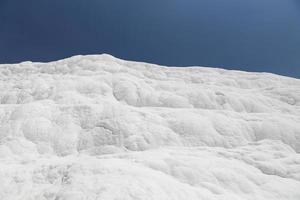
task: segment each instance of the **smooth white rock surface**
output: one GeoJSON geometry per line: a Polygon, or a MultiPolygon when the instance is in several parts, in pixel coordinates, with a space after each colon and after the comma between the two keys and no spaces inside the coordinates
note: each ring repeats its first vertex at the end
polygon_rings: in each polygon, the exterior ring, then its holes
{"type": "Polygon", "coordinates": [[[18,64],[0,64],[0,200],[180,200],[184,199],[209,200],[300,200],[300,80],[267,73],[251,73],[213,68],[195,67],[165,67],[143,63],[124,61],[108,55],[92,55],[88,56],[77,56],[55,62],[45,63],[26,62],[18,64]]]}

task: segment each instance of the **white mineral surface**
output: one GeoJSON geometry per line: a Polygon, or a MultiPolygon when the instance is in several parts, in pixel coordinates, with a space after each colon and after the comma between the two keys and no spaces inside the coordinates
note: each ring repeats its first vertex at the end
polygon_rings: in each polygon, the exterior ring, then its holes
{"type": "Polygon", "coordinates": [[[0,64],[0,200],[7,200],[247,200],[300,200],[300,80],[267,73],[251,73],[213,68],[197,67],[166,67],[143,63],[124,61],[108,55],[93,55],[89,56],[78,56],[50,63],[38,63],[26,62],[18,64],[0,64]]]}

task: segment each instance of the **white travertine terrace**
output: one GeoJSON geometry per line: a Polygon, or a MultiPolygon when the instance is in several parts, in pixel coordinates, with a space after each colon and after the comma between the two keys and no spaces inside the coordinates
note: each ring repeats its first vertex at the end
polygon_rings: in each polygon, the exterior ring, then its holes
{"type": "Polygon", "coordinates": [[[105,54],[101,55],[78,56],[50,63],[38,63],[26,62],[18,64],[0,64],[0,200],[180,200],[184,199],[193,200],[254,200],[300,200],[300,80],[267,73],[254,73],[202,67],[165,67],[144,63],[124,61],[105,54]]]}

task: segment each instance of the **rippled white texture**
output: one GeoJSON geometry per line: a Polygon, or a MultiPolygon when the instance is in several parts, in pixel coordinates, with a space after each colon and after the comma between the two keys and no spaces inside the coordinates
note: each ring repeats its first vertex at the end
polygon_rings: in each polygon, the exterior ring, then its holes
{"type": "Polygon", "coordinates": [[[78,56],[51,63],[35,63],[27,62],[11,65],[0,65],[0,200],[128,200],[141,199],[150,200],[215,199],[219,200],[250,199],[283,199],[300,200],[300,80],[266,73],[250,73],[212,68],[194,67],[179,68],[124,61],[108,55],[95,55],[91,56],[78,56]]]}

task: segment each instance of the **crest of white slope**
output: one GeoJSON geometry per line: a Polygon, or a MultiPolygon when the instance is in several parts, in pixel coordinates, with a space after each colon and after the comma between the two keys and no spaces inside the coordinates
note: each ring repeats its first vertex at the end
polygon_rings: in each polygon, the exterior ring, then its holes
{"type": "Polygon", "coordinates": [[[264,73],[250,73],[211,68],[196,67],[176,68],[120,60],[108,55],[95,55],[91,56],[78,56],[50,63],[34,63],[28,62],[11,65],[0,65],[0,200],[131,200],[135,199],[158,200],[207,199],[212,200],[239,199],[283,199],[300,200],[300,80],[264,73]]]}

